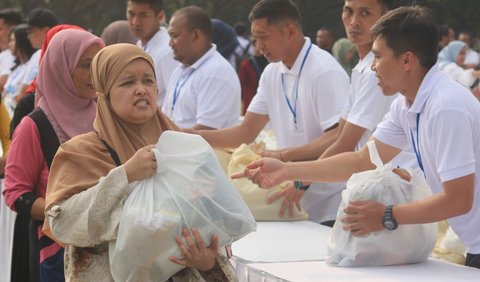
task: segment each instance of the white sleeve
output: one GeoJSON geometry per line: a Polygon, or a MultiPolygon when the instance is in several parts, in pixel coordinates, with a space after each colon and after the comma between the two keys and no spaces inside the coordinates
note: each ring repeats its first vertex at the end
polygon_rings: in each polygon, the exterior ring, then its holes
{"type": "Polygon", "coordinates": [[[435,157],[435,166],[442,182],[442,183],[474,173],[476,172],[475,159],[475,153],[474,149],[471,117],[464,111],[453,109],[444,110],[438,112],[430,118],[427,127],[431,136],[430,141],[432,145],[431,148],[435,157]]]}
{"type": "Polygon", "coordinates": [[[377,139],[382,142],[388,145],[395,147],[399,149],[403,149],[408,143],[408,137],[405,132],[402,125],[400,115],[401,104],[404,96],[398,96],[391,105],[390,110],[385,116],[383,120],[379,124],[373,135],[377,139]]]}
{"type": "Polygon", "coordinates": [[[270,77],[269,70],[269,66],[267,66],[260,78],[256,93],[249,105],[246,112],[251,112],[257,114],[268,115],[268,96],[269,91],[273,91],[268,89],[269,82],[267,77],[270,77]]]}
{"type": "Polygon", "coordinates": [[[349,111],[344,113],[343,118],[348,122],[371,131],[373,131],[389,110],[394,97],[383,95],[381,89],[377,84],[377,79],[372,71],[362,76],[358,84],[360,89],[352,89],[353,94],[349,111]]]}
{"type": "Polygon", "coordinates": [[[125,200],[130,192],[127,176],[124,167],[120,166],[113,169],[109,172],[107,176],[100,178],[99,183],[87,190],[81,192],[58,204],[53,206],[46,212],[46,216],[53,234],[59,241],[79,247],[91,247],[116,239],[119,222],[125,200]]]}

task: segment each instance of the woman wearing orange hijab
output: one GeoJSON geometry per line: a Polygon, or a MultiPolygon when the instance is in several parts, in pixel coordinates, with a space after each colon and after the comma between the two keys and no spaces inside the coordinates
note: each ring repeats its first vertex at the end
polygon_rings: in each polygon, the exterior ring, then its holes
{"type": "MultiPolygon", "coordinates": [[[[60,241],[66,244],[65,251],[66,279],[72,281],[112,281],[108,255],[108,243],[116,239],[120,217],[124,202],[133,188],[132,182],[148,178],[155,173],[157,164],[154,154],[151,150],[163,131],[178,129],[157,107],[156,101],[157,89],[152,59],[139,47],[129,44],[115,44],[102,49],[95,57],[92,63],[92,80],[98,95],[96,117],[94,123],[94,131],[74,138],[61,146],[54,159],[48,185],[46,201],[46,229],[50,228],[53,235],[60,241]]],[[[191,234],[189,230],[184,230],[183,235],[186,241],[193,244],[192,248],[185,247],[179,239],[177,242],[184,258],[171,258],[174,262],[188,267],[171,277],[173,281],[236,281],[235,274],[226,257],[218,252],[218,237],[214,236],[208,248],[194,228],[191,234]]]]}

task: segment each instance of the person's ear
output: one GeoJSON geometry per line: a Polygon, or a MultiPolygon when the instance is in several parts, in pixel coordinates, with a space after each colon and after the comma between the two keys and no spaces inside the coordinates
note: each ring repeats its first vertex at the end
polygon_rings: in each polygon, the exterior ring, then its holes
{"type": "Polygon", "coordinates": [[[406,70],[411,69],[414,65],[418,63],[418,59],[416,55],[411,51],[406,51],[403,55],[403,65],[406,70]]]}
{"type": "Polygon", "coordinates": [[[165,13],[163,10],[161,11],[156,15],[157,20],[161,25],[164,22],[165,18],[165,13]]]}
{"type": "Polygon", "coordinates": [[[288,39],[291,39],[295,37],[298,31],[296,26],[294,24],[290,23],[288,23],[286,27],[287,35],[288,39]]]}

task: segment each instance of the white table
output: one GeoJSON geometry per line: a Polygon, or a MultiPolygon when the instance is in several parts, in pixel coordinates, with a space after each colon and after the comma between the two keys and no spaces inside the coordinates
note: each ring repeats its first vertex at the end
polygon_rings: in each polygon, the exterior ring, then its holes
{"type": "Polygon", "coordinates": [[[480,270],[434,259],[430,259],[424,263],[408,265],[375,267],[331,267],[326,265],[325,260],[327,253],[326,245],[332,229],[306,220],[294,222],[257,222],[257,231],[246,236],[232,245],[233,254],[232,263],[234,264],[239,281],[259,282],[296,281],[302,282],[319,281],[378,281],[387,282],[408,281],[435,282],[480,281],[480,270]]]}
{"type": "Polygon", "coordinates": [[[327,254],[326,243],[330,235],[331,228],[308,221],[290,221],[288,222],[257,222],[257,231],[250,234],[231,245],[234,257],[230,260],[235,267],[239,281],[247,281],[248,270],[246,266],[250,263],[263,262],[271,263],[276,262],[308,261],[324,260],[327,254]]]}
{"type": "Polygon", "coordinates": [[[331,232],[331,228],[309,221],[291,221],[289,222],[257,222],[257,231],[250,234],[232,244],[232,251],[237,260],[248,262],[271,262],[304,261],[321,260],[325,259],[327,252],[326,244],[331,232]]]}
{"type": "Polygon", "coordinates": [[[406,282],[410,281],[415,282],[451,282],[480,281],[480,269],[471,268],[434,259],[429,259],[426,263],[395,266],[369,267],[331,267],[326,265],[325,261],[303,262],[269,263],[254,263],[246,265],[245,274],[245,281],[260,281],[267,282],[288,281],[303,282],[344,281],[367,282],[406,282]]]}

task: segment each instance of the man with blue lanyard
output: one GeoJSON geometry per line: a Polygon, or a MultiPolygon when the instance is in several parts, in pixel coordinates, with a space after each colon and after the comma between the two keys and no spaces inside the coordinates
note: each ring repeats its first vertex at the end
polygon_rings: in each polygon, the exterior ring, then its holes
{"type": "MultiPolygon", "coordinates": [[[[315,158],[324,158],[345,152],[358,150],[366,144],[376,128],[390,108],[391,104],[398,94],[387,96],[383,95],[381,88],[377,85],[376,73],[370,69],[375,56],[371,51],[373,43],[371,28],[379,18],[389,10],[391,0],[345,0],[342,15],[343,24],[348,38],[355,46],[360,58],[359,62],[352,71],[349,93],[339,121],[339,134],[335,142],[324,151],[320,151],[316,147],[317,142],[322,142],[321,137],[303,146],[281,150],[264,152],[263,156],[276,158],[283,161],[298,161],[311,160],[315,158]]],[[[277,198],[284,197],[282,211],[292,211],[295,207],[300,208],[300,199],[303,203],[310,200],[302,198],[306,191],[300,189],[290,188],[273,195],[269,200],[274,202],[277,198]]],[[[408,146],[403,153],[399,154],[391,163],[395,166],[406,168],[418,169],[412,147],[408,146]]],[[[308,187],[306,182],[300,184],[304,187],[308,187]]]]}
{"type": "Polygon", "coordinates": [[[171,38],[170,43],[175,59],[181,63],[172,74],[167,91],[167,95],[162,110],[167,115],[181,128],[206,129],[216,129],[228,127],[237,123],[240,115],[240,106],[241,92],[239,79],[234,69],[224,57],[217,51],[217,47],[212,42],[212,23],[209,16],[201,7],[189,6],[176,11],[170,21],[168,31],[171,38]]]}
{"type": "Polygon", "coordinates": [[[170,39],[168,35],[167,30],[162,24],[165,20],[166,16],[163,7],[163,0],[127,0],[127,19],[133,35],[140,40],[136,44],[145,50],[152,58],[154,62],[155,72],[158,87],[157,106],[161,107],[165,98],[167,86],[172,73],[179,63],[174,60],[171,48],[168,45],[170,39]]]}
{"type": "MultiPolygon", "coordinates": [[[[351,232],[353,236],[361,236],[384,229],[394,231],[400,224],[418,224],[447,220],[454,231],[469,248],[466,261],[467,266],[480,268],[480,105],[471,92],[443,74],[436,65],[438,34],[436,21],[426,9],[417,6],[397,8],[384,15],[373,27],[374,42],[372,50],[375,56],[372,68],[376,73],[379,85],[385,95],[402,93],[392,104],[391,109],[375,132],[373,138],[379,154],[384,164],[394,158],[408,142],[414,147],[418,162],[434,195],[415,202],[388,206],[374,201],[351,202],[345,210],[347,215],[341,219],[344,224],[344,229],[351,232]]],[[[360,151],[341,154],[325,159],[309,162],[285,163],[275,159],[262,159],[249,165],[247,170],[233,177],[248,177],[263,187],[271,186],[284,180],[333,181],[347,180],[353,173],[375,168],[369,157],[368,148],[364,147],[360,151]]]]}
{"type": "MultiPolygon", "coordinates": [[[[252,35],[262,53],[270,63],[262,74],[256,94],[247,110],[244,120],[241,125],[218,131],[200,133],[213,147],[236,147],[244,143],[251,143],[270,120],[280,149],[301,146],[323,135],[319,147],[327,148],[339,134],[336,128],[348,91],[349,81],[348,75],[334,58],[327,52],[322,50],[303,35],[300,13],[296,5],[290,0],[261,0],[252,8],[249,18],[251,22],[252,35]]],[[[303,207],[310,215],[310,220],[330,225],[334,219],[341,199],[340,192],[344,186],[340,184],[315,184],[314,185],[330,186],[307,191],[308,198],[311,202],[303,207]]]]}

